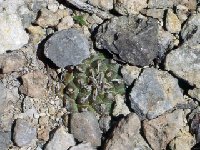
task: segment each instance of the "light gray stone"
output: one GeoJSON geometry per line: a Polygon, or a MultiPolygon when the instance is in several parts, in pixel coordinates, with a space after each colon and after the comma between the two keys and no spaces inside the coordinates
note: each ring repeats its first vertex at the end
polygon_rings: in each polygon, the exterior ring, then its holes
{"type": "Polygon", "coordinates": [[[168,114],[161,116],[160,116],[157,118],[149,121],[147,120],[144,121],[143,126],[144,130],[144,135],[152,148],[152,149],[157,150],[166,149],[167,145],[178,133],[183,127],[184,123],[183,122],[183,110],[176,110],[172,113],[168,114]]]}
{"type": "Polygon", "coordinates": [[[89,142],[93,145],[91,146],[100,146],[101,144],[101,133],[98,122],[95,116],[92,112],[83,112],[81,113],[76,113],[72,114],[70,123],[71,131],[71,132],[78,141],[84,141],[89,142]]]}
{"type": "Polygon", "coordinates": [[[1,90],[0,99],[0,115],[2,113],[5,108],[7,101],[6,97],[7,99],[7,90],[3,83],[1,81],[0,83],[0,92],[1,90]]]}
{"type": "Polygon", "coordinates": [[[33,127],[28,121],[21,119],[17,119],[16,122],[16,124],[14,128],[14,140],[17,145],[17,146],[21,147],[29,145],[35,138],[36,140],[36,134],[37,136],[36,130],[37,129],[33,127]]]}
{"type": "Polygon", "coordinates": [[[193,85],[197,85],[195,86],[200,87],[200,75],[199,77],[200,71],[200,49],[196,48],[192,48],[188,46],[184,46],[184,45],[177,49],[172,51],[167,55],[165,65],[166,69],[171,71],[180,78],[184,79],[185,80],[190,84],[193,85]]]}
{"type": "Polygon", "coordinates": [[[193,89],[188,91],[188,94],[193,98],[198,99],[196,100],[200,101],[200,89],[199,88],[195,88],[193,89]]]}
{"type": "Polygon", "coordinates": [[[66,150],[70,147],[75,145],[77,143],[75,143],[73,135],[66,132],[64,128],[65,127],[59,127],[61,128],[57,129],[53,136],[53,137],[47,145],[45,149],[46,150],[66,150]]]}
{"type": "Polygon", "coordinates": [[[53,61],[57,66],[63,68],[70,65],[77,65],[81,63],[82,61],[90,56],[89,48],[89,44],[87,38],[77,30],[75,29],[67,29],[69,30],[64,30],[56,32],[47,42],[45,45],[45,53],[46,57],[53,61]]]}
{"type": "Polygon", "coordinates": [[[0,149],[3,150],[8,150],[9,146],[10,143],[11,145],[11,132],[1,132],[0,130],[0,149]]]}
{"type": "Polygon", "coordinates": [[[172,77],[168,72],[164,71],[160,71],[154,68],[145,68],[140,77],[136,80],[135,85],[132,89],[131,93],[130,94],[131,108],[135,110],[139,115],[143,117],[147,117],[149,119],[155,118],[158,116],[171,109],[178,104],[183,102],[183,95],[178,85],[178,80],[172,77]]]}
{"type": "Polygon", "coordinates": [[[74,146],[68,150],[96,150],[96,149],[92,147],[90,143],[82,143],[80,144],[76,145],[78,146],[74,146]]]}
{"type": "Polygon", "coordinates": [[[28,35],[23,28],[22,23],[20,17],[19,17],[15,14],[9,14],[5,12],[0,12],[0,23],[1,21],[0,28],[0,54],[4,53],[8,50],[16,50],[21,48],[26,44],[28,43],[29,37],[28,35]]]}
{"type": "Polygon", "coordinates": [[[171,33],[179,33],[181,29],[181,23],[176,14],[173,13],[173,10],[169,9],[168,8],[166,19],[165,23],[166,21],[166,26],[167,30],[171,33]]]}
{"type": "Polygon", "coordinates": [[[151,149],[142,137],[139,132],[140,132],[141,124],[139,119],[137,115],[132,113],[133,114],[130,114],[120,121],[119,123],[114,130],[110,137],[106,142],[105,146],[105,150],[144,150],[151,150],[151,149]]]}

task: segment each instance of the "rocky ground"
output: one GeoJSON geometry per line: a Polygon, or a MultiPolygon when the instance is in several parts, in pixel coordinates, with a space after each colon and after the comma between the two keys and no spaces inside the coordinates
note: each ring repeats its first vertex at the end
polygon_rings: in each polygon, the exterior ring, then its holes
{"type": "Polygon", "coordinates": [[[171,150],[200,150],[200,133],[200,14],[200,0],[194,0],[59,0],[0,0],[0,122],[0,150],[160,150],[164,149],[171,150]]]}

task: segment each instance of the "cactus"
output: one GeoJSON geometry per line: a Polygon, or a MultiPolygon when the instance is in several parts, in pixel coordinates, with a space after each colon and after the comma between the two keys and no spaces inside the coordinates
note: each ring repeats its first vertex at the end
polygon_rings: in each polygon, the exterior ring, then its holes
{"type": "Polygon", "coordinates": [[[120,65],[112,60],[107,59],[103,54],[99,53],[93,55],[89,58],[85,60],[82,64],[76,66],[70,70],[66,70],[63,74],[63,83],[65,87],[63,91],[64,98],[64,102],[68,110],[72,112],[85,111],[85,110],[92,111],[99,114],[110,114],[112,111],[112,107],[114,100],[115,94],[119,94],[123,95],[125,93],[125,89],[123,81],[118,73],[120,65]]]}

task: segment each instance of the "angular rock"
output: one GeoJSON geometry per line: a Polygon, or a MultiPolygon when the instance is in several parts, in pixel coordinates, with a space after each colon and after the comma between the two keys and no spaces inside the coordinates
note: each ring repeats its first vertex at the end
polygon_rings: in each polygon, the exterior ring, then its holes
{"type": "Polygon", "coordinates": [[[113,116],[125,115],[123,116],[125,116],[129,114],[130,113],[129,109],[126,104],[125,101],[125,97],[118,94],[115,96],[115,102],[113,110],[113,114],[112,112],[113,116]]]}
{"type": "Polygon", "coordinates": [[[183,111],[181,110],[177,110],[172,113],[161,116],[155,119],[149,121],[145,120],[143,124],[144,132],[144,134],[146,138],[152,149],[157,150],[166,149],[167,144],[176,136],[179,131],[183,126],[183,111]]]}
{"type": "Polygon", "coordinates": [[[171,9],[168,9],[167,15],[166,18],[166,27],[168,31],[172,33],[176,33],[180,32],[181,28],[181,23],[177,16],[176,17],[176,13],[175,15],[171,9]]]}
{"type": "Polygon", "coordinates": [[[75,145],[77,143],[75,143],[73,135],[66,132],[64,128],[65,127],[59,127],[61,128],[57,129],[53,136],[53,137],[47,145],[45,149],[46,150],[66,150],[70,147],[75,145]]]}
{"type": "Polygon", "coordinates": [[[123,79],[128,86],[132,84],[135,79],[137,79],[141,71],[141,68],[139,68],[135,66],[132,66],[126,65],[122,67],[121,72],[121,73],[123,77],[123,79]]]}
{"type": "Polygon", "coordinates": [[[11,132],[1,132],[0,130],[0,149],[3,150],[8,150],[9,146],[11,143],[11,132]]]}
{"type": "Polygon", "coordinates": [[[195,14],[191,15],[183,27],[181,32],[181,36],[185,43],[185,47],[189,47],[188,46],[200,49],[199,42],[200,44],[200,37],[199,39],[200,33],[200,14],[198,13],[199,14],[195,14]]]}
{"type": "Polygon", "coordinates": [[[98,33],[96,37],[96,44],[97,48],[102,49],[107,49],[110,53],[114,54],[115,59],[117,59],[134,65],[143,66],[149,65],[158,55],[159,50],[160,50],[157,37],[158,33],[158,26],[157,21],[151,18],[147,20],[143,19],[139,19],[138,17],[131,16],[125,17],[127,16],[124,16],[120,17],[115,17],[101,25],[98,31],[98,33]]]}
{"type": "Polygon", "coordinates": [[[200,125],[200,114],[198,113],[196,113],[192,119],[191,122],[191,130],[192,134],[194,134],[196,139],[196,143],[199,143],[200,141],[200,127],[199,129],[200,125]]]}
{"type": "Polygon", "coordinates": [[[193,90],[189,90],[188,93],[191,97],[197,99],[199,102],[200,100],[200,89],[198,88],[194,88],[193,90]]]}
{"type": "Polygon", "coordinates": [[[149,0],[148,3],[148,8],[166,8],[164,9],[168,8],[172,8],[174,4],[174,1],[176,0],[149,0]]]}
{"type": "Polygon", "coordinates": [[[114,9],[119,13],[123,15],[128,15],[139,14],[140,10],[142,10],[142,9],[147,7],[147,0],[141,0],[143,1],[139,0],[114,0],[114,9]]]}
{"type": "Polygon", "coordinates": [[[119,123],[111,135],[111,138],[107,140],[105,146],[105,150],[131,150],[136,149],[147,150],[151,150],[151,149],[142,137],[139,132],[140,132],[141,124],[139,119],[137,115],[132,113],[133,114],[130,114],[119,122],[119,123]]]}
{"type": "Polygon", "coordinates": [[[31,97],[41,98],[45,96],[47,92],[47,91],[46,87],[48,82],[48,78],[47,75],[46,75],[39,71],[33,71],[33,72],[26,74],[21,77],[22,79],[23,84],[20,86],[20,90],[22,93],[27,95],[31,97]]]}
{"type": "Polygon", "coordinates": [[[5,11],[4,13],[0,12],[0,23],[1,21],[0,28],[0,54],[2,54],[6,52],[8,50],[15,50],[19,49],[24,46],[24,45],[28,43],[29,37],[28,35],[23,28],[21,20],[16,14],[7,14],[5,11]]]}
{"type": "Polygon", "coordinates": [[[101,133],[98,122],[95,116],[92,112],[84,112],[80,113],[76,113],[72,114],[71,119],[71,120],[70,124],[71,132],[78,141],[84,141],[89,142],[93,145],[91,146],[100,146],[101,144],[101,133]]]}
{"type": "Polygon", "coordinates": [[[188,150],[192,149],[192,148],[195,144],[195,139],[189,132],[185,131],[181,132],[180,132],[177,137],[172,140],[169,145],[169,149],[172,150],[188,150]]]}
{"type": "Polygon", "coordinates": [[[19,69],[23,67],[23,65],[24,67],[26,63],[26,59],[24,55],[22,54],[24,53],[17,52],[19,53],[13,52],[11,53],[7,53],[0,55],[0,65],[1,73],[10,73],[14,71],[19,71],[19,69]]]}
{"type": "Polygon", "coordinates": [[[101,116],[101,118],[99,120],[99,124],[100,128],[103,132],[103,133],[107,132],[110,128],[111,124],[111,116],[107,115],[105,115],[101,116]]]}
{"type": "Polygon", "coordinates": [[[185,46],[183,45],[177,49],[172,51],[167,55],[165,65],[166,69],[171,71],[180,78],[184,79],[184,80],[188,81],[189,84],[194,85],[198,87],[200,87],[200,78],[199,73],[200,75],[200,49],[198,48],[192,48],[189,46],[185,46]]]}
{"type": "Polygon", "coordinates": [[[162,9],[143,9],[141,12],[141,13],[146,15],[147,16],[152,17],[158,19],[162,19],[164,16],[164,10],[162,9]]]}
{"type": "Polygon", "coordinates": [[[14,128],[14,140],[17,145],[17,146],[21,147],[25,146],[29,144],[35,139],[36,139],[36,128],[35,128],[31,125],[30,124],[30,123],[25,120],[21,119],[17,119],[16,122],[16,124],[14,128]]]}
{"type": "Polygon", "coordinates": [[[130,94],[131,108],[142,117],[146,117],[149,119],[155,118],[158,116],[171,109],[178,104],[183,102],[183,95],[178,85],[178,80],[172,77],[168,72],[164,71],[160,71],[156,69],[152,68],[146,68],[135,83],[135,85],[132,89],[131,93],[130,94]]]}
{"type": "Polygon", "coordinates": [[[69,30],[64,30],[56,32],[46,43],[45,46],[45,53],[46,57],[53,61],[57,66],[63,68],[70,65],[77,65],[81,63],[84,59],[88,58],[90,54],[89,49],[89,44],[87,38],[77,30],[75,29],[67,29],[69,30]]]}
{"type": "Polygon", "coordinates": [[[96,149],[92,147],[90,143],[82,143],[80,144],[79,144],[76,146],[71,147],[69,150],[96,150],[96,149]]]}
{"type": "Polygon", "coordinates": [[[109,10],[113,9],[113,0],[88,0],[89,3],[94,6],[98,7],[102,9],[109,10]]]}
{"type": "Polygon", "coordinates": [[[62,30],[71,28],[74,24],[74,20],[73,20],[72,16],[67,16],[63,18],[57,26],[58,31],[61,31],[62,30]]]}

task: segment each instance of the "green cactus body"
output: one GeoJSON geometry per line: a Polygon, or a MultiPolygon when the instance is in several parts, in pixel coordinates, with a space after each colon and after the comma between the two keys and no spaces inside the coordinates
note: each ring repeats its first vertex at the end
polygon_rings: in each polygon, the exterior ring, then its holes
{"type": "Polygon", "coordinates": [[[99,114],[111,114],[112,110],[113,101],[116,94],[121,94],[122,96],[125,92],[125,88],[121,78],[118,72],[120,65],[111,61],[111,60],[105,58],[103,54],[98,53],[85,60],[81,65],[75,66],[72,72],[66,71],[64,74],[63,83],[65,86],[64,93],[64,102],[68,110],[72,112],[84,111],[85,110],[92,111],[99,114]]]}

